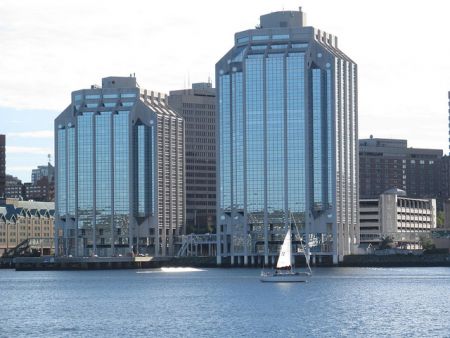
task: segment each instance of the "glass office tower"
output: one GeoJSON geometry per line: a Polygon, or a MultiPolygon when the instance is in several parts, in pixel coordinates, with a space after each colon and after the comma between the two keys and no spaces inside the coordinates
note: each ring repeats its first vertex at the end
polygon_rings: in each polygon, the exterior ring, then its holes
{"type": "Polygon", "coordinates": [[[301,11],[284,11],[263,15],[257,28],[235,34],[235,45],[216,65],[219,115],[217,205],[218,263],[228,258],[233,264],[259,263],[263,258],[266,264],[277,256],[288,226],[293,227],[295,249],[300,250],[300,241],[307,243],[313,259],[337,262],[352,251],[359,241],[358,227],[357,102],[357,65],[337,47],[337,39],[329,34],[304,25],[303,15],[301,11]]]}
{"type": "Polygon", "coordinates": [[[157,255],[173,255],[176,248],[175,237],[184,233],[184,123],[182,117],[168,107],[166,97],[138,88],[135,77],[110,77],[102,79],[102,87],[93,86],[89,89],[72,92],[72,103],[55,119],[56,189],[56,211],[57,255],[88,256],[94,255],[103,256],[142,254],[157,255]]]}

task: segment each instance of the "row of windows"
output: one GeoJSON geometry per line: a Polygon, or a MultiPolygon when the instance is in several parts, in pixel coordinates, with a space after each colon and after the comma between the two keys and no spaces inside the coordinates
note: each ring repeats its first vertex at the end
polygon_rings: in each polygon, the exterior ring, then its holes
{"type": "Polygon", "coordinates": [[[214,110],[215,109],[215,105],[207,104],[188,103],[183,103],[183,108],[189,108],[206,109],[210,109],[214,110]]]}
{"type": "Polygon", "coordinates": [[[216,123],[216,119],[214,118],[205,118],[189,117],[185,117],[185,121],[188,122],[193,123],[200,123],[205,124],[207,123],[214,124],[216,123]]]}
{"type": "Polygon", "coordinates": [[[83,105],[76,104],[74,109],[78,110],[83,107],[84,108],[94,108],[103,107],[107,108],[118,107],[131,107],[136,103],[133,101],[127,101],[125,102],[105,102],[101,103],[99,102],[91,103],[87,103],[82,106],[83,105]]]}
{"type": "Polygon", "coordinates": [[[252,41],[271,40],[269,39],[276,40],[287,40],[290,38],[289,34],[274,34],[272,35],[254,35],[250,37],[248,36],[244,36],[237,39],[237,44],[242,43],[250,41],[250,38],[252,41]]]}
{"type": "Polygon", "coordinates": [[[74,97],[74,101],[79,102],[77,101],[82,101],[83,99],[90,100],[97,100],[102,98],[105,99],[110,99],[127,98],[134,98],[138,95],[135,93],[120,93],[122,94],[117,93],[114,93],[110,94],[102,94],[104,95],[98,94],[86,94],[83,98],[83,94],[76,94],[74,97]]]}

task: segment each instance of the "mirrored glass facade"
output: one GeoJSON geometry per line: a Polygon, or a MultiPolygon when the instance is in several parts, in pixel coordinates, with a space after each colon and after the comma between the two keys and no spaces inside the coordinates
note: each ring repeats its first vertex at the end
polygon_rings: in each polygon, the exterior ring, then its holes
{"type": "Polygon", "coordinates": [[[292,227],[295,233],[294,244],[307,243],[313,257],[336,262],[358,245],[357,226],[358,195],[357,180],[357,110],[356,65],[339,49],[335,38],[311,27],[302,27],[302,12],[276,12],[261,17],[261,28],[237,33],[235,38],[236,44],[216,65],[219,115],[218,156],[219,161],[217,222],[218,226],[218,262],[230,259],[232,263],[247,264],[256,263],[263,259],[266,263],[277,256],[287,228],[292,227]]]}
{"type": "Polygon", "coordinates": [[[168,108],[164,96],[142,91],[137,87],[135,78],[103,78],[103,87],[77,91],[72,94],[73,101],[55,121],[55,148],[57,169],[56,184],[56,243],[58,255],[87,256],[131,256],[137,254],[160,255],[173,255],[178,241],[174,238],[184,233],[184,120],[176,113],[168,108]]]}

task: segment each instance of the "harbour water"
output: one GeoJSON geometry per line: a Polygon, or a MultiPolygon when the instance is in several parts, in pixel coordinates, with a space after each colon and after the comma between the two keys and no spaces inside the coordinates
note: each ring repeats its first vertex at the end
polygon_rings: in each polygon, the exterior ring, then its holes
{"type": "Polygon", "coordinates": [[[313,279],[308,283],[276,284],[259,282],[259,269],[182,269],[170,268],[153,270],[52,271],[17,272],[13,270],[0,270],[0,337],[128,337],[135,336],[158,337],[377,337],[450,337],[450,268],[313,268],[313,279]]]}

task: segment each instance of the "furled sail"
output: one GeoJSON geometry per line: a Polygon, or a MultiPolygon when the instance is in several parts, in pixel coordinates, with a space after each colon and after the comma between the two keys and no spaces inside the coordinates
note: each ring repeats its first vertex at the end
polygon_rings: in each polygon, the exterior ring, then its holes
{"type": "Polygon", "coordinates": [[[289,227],[285,238],[281,248],[276,268],[285,268],[291,266],[291,231],[290,227],[289,227]]]}

